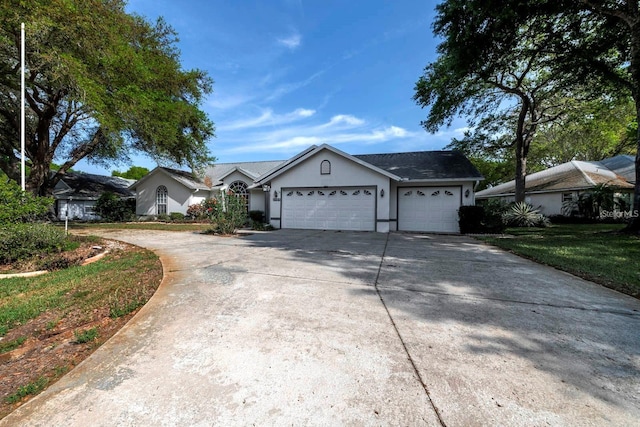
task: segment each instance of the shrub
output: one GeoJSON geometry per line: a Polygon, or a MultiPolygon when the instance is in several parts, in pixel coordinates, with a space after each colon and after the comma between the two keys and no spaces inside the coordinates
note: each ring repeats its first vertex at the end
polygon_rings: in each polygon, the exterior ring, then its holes
{"type": "Polygon", "coordinates": [[[489,202],[482,205],[472,206],[461,206],[459,210],[459,220],[460,232],[464,234],[473,233],[500,233],[504,230],[505,226],[502,220],[502,214],[505,207],[500,203],[489,202]]]}
{"type": "Polygon", "coordinates": [[[159,214],[158,216],[157,214],[156,220],[162,222],[169,222],[171,219],[169,215],[167,214],[159,214]]]}
{"type": "Polygon", "coordinates": [[[197,220],[206,218],[203,203],[199,203],[201,204],[193,204],[188,207],[186,214],[187,217],[194,220],[197,220]]]}
{"type": "Polygon", "coordinates": [[[185,219],[185,215],[180,212],[171,212],[169,215],[171,221],[182,221],[185,219]]]}
{"type": "Polygon", "coordinates": [[[234,234],[240,227],[244,226],[247,220],[247,215],[244,198],[237,197],[231,193],[223,193],[214,198],[205,200],[205,204],[208,216],[213,225],[214,231],[223,234],[234,234]]]}
{"type": "Polygon", "coordinates": [[[458,211],[459,217],[459,224],[460,232],[464,234],[473,233],[479,233],[483,232],[482,226],[482,222],[484,215],[484,208],[481,206],[461,206],[458,211]]]}
{"type": "Polygon", "coordinates": [[[257,222],[264,223],[264,212],[260,210],[253,210],[249,211],[249,217],[252,221],[257,222]]]}
{"type": "Polygon", "coordinates": [[[52,253],[62,251],[64,247],[66,238],[65,231],[49,224],[6,224],[0,228],[0,263],[5,264],[29,258],[35,255],[52,253]]]}
{"type": "Polygon", "coordinates": [[[539,210],[524,202],[517,202],[510,207],[502,216],[504,223],[509,226],[518,227],[544,227],[549,225],[549,219],[540,213],[539,210]]]}
{"type": "Polygon", "coordinates": [[[103,220],[111,222],[121,222],[133,219],[135,215],[135,199],[124,199],[119,197],[113,193],[109,192],[104,192],[96,202],[94,210],[103,220]]]}
{"type": "Polygon", "coordinates": [[[27,222],[45,218],[54,202],[52,198],[34,196],[33,194],[27,192],[23,192],[19,184],[5,178],[0,178],[0,214],[0,224],[27,222]]]}

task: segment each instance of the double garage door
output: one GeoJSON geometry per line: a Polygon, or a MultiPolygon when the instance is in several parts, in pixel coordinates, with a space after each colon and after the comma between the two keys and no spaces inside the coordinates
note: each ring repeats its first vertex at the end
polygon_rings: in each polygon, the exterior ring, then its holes
{"type": "Polygon", "coordinates": [[[333,230],[351,230],[376,231],[376,191],[374,187],[337,187],[335,188],[295,188],[283,189],[281,197],[282,205],[282,228],[333,230]]]}
{"type": "MultiPolygon", "coordinates": [[[[372,187],[337,187],[335,188],[296,188],[282,189],[282,228],[333,230],[349,230],[376,231],[376,189],[372,187]]],[[[414,187],[398,188],[398,230],[405,231],[440,232],[458,232],[458,210],[461,204],[461,187],[414,187]]]]}
{"type": "Polygon", "coordinates": [[[402,231],[447,232],[459,232],[458,217],[458,210],[461,204],[461,187],[409,187],[405,188],[398,188],[398,229],[402,231]]]}

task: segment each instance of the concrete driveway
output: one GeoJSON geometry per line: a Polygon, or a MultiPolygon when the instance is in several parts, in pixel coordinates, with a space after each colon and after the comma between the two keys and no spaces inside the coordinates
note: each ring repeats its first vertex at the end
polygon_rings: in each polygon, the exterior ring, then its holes
{"type": "Polygon", "coordinates": [[[518,258],[465,237],[424,235],[284,230],[238,238],[224,238],[187,233],[150,232],[102,232],[106,236],[151,248],[162,257],[166,278],[154,297],[124,329],[55,385],[1,421],[0,425],[94,426],[375,425],[489,426],[640,425],[640,302],[573,276],[518,258]]]}

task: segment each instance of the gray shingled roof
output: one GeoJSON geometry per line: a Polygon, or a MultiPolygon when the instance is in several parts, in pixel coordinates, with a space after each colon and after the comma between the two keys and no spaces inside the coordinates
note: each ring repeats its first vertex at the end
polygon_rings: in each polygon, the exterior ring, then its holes
{"type": "Polygon", "coordinates": [[[58,184],[54,190],[54,197],[59,198],[63,198],[72,197],[78,199],[96,199],[106,192],[111,192],[121,197],[132,197],[136,194],[128,188],[135,181],[117,177],[90,174],[86,173],[67,172],[58,184]]]}
{"type": "Polygon", "coordinates": [[[205,173],[207,176],[211,177],[213,186],[221,185],[222,183],[221,178],[235,168],[238,168],[249,174],[252,179],[255,179],[269,171],[285,161],[268,161],[248,162],[226,163],[218,163],[208,167],[205,173]]]}
{"type": "Polygon", "coordinates": [[[482,179],[483,177],[471,162],[459,151],[422,151],[416,152],[377,154],[355,155],[353,156],[379,168],[394,174],[406,180],[431,180],[436,179],[440,180],[453,179],[482,179]]]}
{"type": "Polygon", "coordinates": [[[184,185],[188,188],[194,190],[198,189],[203,190],[208,190],[209,188],[200,180],[194,177],[191,172],[175,169],[164,167],[159,167],[167,173],[174,179],[184,185]]]}

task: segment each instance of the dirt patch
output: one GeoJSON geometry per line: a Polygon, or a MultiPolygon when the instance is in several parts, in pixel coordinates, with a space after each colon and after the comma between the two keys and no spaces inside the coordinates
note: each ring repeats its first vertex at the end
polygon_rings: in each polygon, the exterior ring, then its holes
{"type": "MultiPolygon", "coordinates": [[[[130,301],[135,303],[133,311],[118,317],[112,315],[113,294],[102,296],[102,300],[87,310],[86,306],[68,307],[63,310],[49,310],[30,320],[9,330],[6,335],[0,338],[0,348],[13,342],[17,343],[16,348],[9,351],[0,351],[0,419],[31,398],[37,393],[22,395],[29,385],[39,384],[39,388],[46,388],[86,358],[125,325],[154,293],[162,278],[162,267],[158,259],[153,267],[126,272],[136,285],[133,289],[119,288],[116,297],[120,306],[125,307],[130,301]],[[78,334],[95,328],[98,334],[96,338],[84,343],[78,343],[78,334]]],[[[107,259],[119,259],[149,251],[116,241],[102,240],[94,241],[81,244],[77,249],[65,253],[57,259],[63,259],[71,265],[80,265],[82,261],[108,250],[107,259]]],[[[37,266],[39,261],[10,266],[3,271],[29,271],[37,266]]],[[[94,298],[89,288],[86,298],[94,298]]],[[[70,297],[81,299],[76,293],[70,297]]],[[[99,288],[100,284],[96,282],[95,287],[99,288]]]]}

